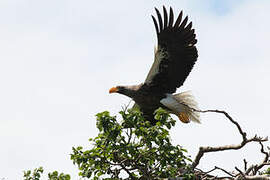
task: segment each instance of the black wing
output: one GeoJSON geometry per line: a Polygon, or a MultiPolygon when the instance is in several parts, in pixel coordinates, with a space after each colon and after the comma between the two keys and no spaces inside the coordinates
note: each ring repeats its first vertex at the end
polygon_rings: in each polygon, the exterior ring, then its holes
{"type": "Polygon", "coordinates": [[[197,51],[195,45],[197,41],[196,36],[192,27],[192,21],[187,26],[188,18],[187,16],[183,21],[182,19],[183,13],[181,11],[176,21],[174,23],[174,17],[172,8],[170,8],[169,17],[165,7],[163,7],[164,19],[163,21],[159,11],[155,8],[157,15],[158,23],[154,16],[152,16],[154,23],[157,35],[158,41],[158,46],[155,50],[155,59],[153,64],[146,79],[144,84],[151,92],[160,93],[174,93],[178,87],[182,85],[192,69],[196,61],[198,56],[197,51]]]}

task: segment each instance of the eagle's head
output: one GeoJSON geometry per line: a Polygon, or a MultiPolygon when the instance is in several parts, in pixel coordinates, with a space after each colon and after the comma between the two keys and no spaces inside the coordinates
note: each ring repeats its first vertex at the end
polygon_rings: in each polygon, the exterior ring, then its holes
{"type": "Polygon", "coordinates": [[[129,97],[134,98],[134,97],[138,92],[138,91],[141,86],[142,85],[135,85],[131,86],[120,86],[112,87],[109,91],[109,93],[117,93],[125,95],[129,97]]]}

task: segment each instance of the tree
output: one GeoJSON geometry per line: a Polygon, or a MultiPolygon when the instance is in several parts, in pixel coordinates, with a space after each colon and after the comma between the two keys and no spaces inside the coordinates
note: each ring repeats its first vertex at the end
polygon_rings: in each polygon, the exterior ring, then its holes
{"type": "Polygon", "coordinates": [[[102,176],[107,175],[112,178],[118,179],[122,177],[128,176],[129,179],[151,179],[173,177],[179,175],[179,170],[184,168],[183,177],[190,178],[193,176],[190,172],[191,159],[186,154],[186,150],[179,145],[175,146],[172,145],[169,135],[169,129],[175,125],[175,121],[170,117],[166,111],[158,109],[155,118],[159,121],[154,127],[147,121],[145,121],[142,115],[139,111],[125,110],[120,112],[122,118],[120,123],[118,122],[116,116],[111,116],[107,111],[97,114],[97,126],[100,132],[96,138],[90,140],[93,144],[93,148],[89,150],[85,150],[81,147],[73,148],[73,154],[70,156],[74,163],[78,165],[80,172],[80,176],[90,178],[97,179],[102,176]]]}
{"type": "MultiPolygon", "coordinates": [[[[219,113],[224,115],[229,122],[233,123],[241,136],[242,140],[239,144],[214,147],[200,147],[194,161],[187,155],[187,151],[179,145],[173,145],[170,140],[169,131],[175,124],[175,122],[166,111],[160,108],[155,113],[155,117],[158,121],[154,126],[144,119],[140,111],[136,110],[132,110],[125,108],[120,114],[120,120],[115,116],[111,116],[109,112],[105,111],[96,115],[97,119],[97,126],[99,133],[97,137],[89,139],[92,144],[91,149],[85,149],[81,146],[72,148],[71,160],[79,169],[79,174],[82,178],[101,179],[161,179],[159,178],[193,179],[270,179],[270,167],[264,171],[260,170],[266,166],[270,166],[269,153],[265,149],[263,143],[269,139],[256,136],[247,139],[247,134],[242,129],[240,125],[225,111],[213,110],[208,110],[204,111],[192,109],[201,113],[219,113]],[[244,159],[244,170],[235,167],[236,172],[230,172],[220,167],[214,166],[210,171],[204,171],[197,168],[198,164],[205,153],[217,152],[232,149],[237,150],[252,142],[258,143],[261,148],[261,152],[265,156],[263,160],[260,164],[249,165],[244,159]],[[228,175],[224,177],[217,177],[210,174],[218,170],[223,172],[228,175]]],[[[44,169],[35,169],[31,176],[31,171],[25,171],[25,180],[39,180],[40,175],[44,169]]],[[[49,180],[69,180],[70,176],[55,171],[48,175],[49,180]]]]}

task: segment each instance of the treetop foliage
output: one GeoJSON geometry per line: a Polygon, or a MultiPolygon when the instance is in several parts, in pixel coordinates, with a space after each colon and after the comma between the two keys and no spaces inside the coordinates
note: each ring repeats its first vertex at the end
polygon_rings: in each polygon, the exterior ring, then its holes
{"type": "MultiPolygon", "coordinates": [[[[80,171],[79,175],[82,177],[97,179],[106,177],[116,179],[124,178],[129,179],[151,179],[173,177],[179,175],[179,168],[188,169],[189,163],[191,161],[187,155],[186,157],[186,150],[178,145],[176,146],[172,145],[168,130],[175,125],[175,120],[172,119],[166,111],[162,109],[157,109],[155,117],[158,121],[154,126],[144,119],[140,111],[132,110],[124,110],[120,112],[121,118],[119,122],[115,116],[111,116],[107,111],[97,114],[97,127],[100,131],[97,137],[89,139],[93,146],[91,149],[85,150],[81,147],[73,148],[73,153],[71,154],[71,158],[74,164],[78,165],[80,171]]],[[[188,171],[184,172],[184,176],[189,177],[193,176],[188,171]]]]}

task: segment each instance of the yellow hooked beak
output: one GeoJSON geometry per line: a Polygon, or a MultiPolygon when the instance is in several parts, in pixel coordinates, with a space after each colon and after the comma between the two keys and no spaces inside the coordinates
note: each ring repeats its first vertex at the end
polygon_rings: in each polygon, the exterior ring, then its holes
{"type": "Polygon", "coordinates": [[[118,88],[116,87],[112,87],[109,91],[109,93],[116,93],[118,90],[118,88]]]}

